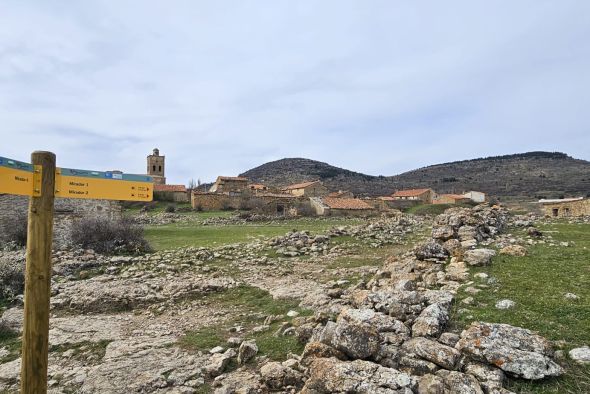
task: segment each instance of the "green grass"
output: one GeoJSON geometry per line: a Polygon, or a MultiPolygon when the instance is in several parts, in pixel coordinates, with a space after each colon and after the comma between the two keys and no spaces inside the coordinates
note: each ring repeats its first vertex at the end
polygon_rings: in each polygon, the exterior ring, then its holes
{"type": "Polygon", "coordinates": [[[274,337],[273,335],[282,322],[292,320],[285,314],[290,310],[298,311],[302,315],[306,315],[310,311],[303,310],[298,307],[299,301],[292,299],[273,299],[269,293],[259,288],[244,285],[218,293],[212,294],[204,298],[204,303],[221,309],[234,310],[227,315],[233,317],[219,325],[203,327],[186,333],[179,341],[181,347],[194,350],[207,351],[216,346],[227,346],[226,342],[228,338],[238,334],[229,332],[229,328],[239,324],[247,330],[263,324],[265,317],[271,315],[285,315],[282,320],[272,323],[269,330],[257,334],[249,333],[245,339],[255,339],[259,348],[259,354],[265,355],[274,360],[280,361],[285,360],[289,352],[300,353],[303,349],[303,345],[299,343],[294,336],[284,336],[274,337]]]}
{"type": "Polygon", "coordinates": [[[86,341],[74,343],[67,343],[59,345],[53,345],[49,347],[49,352],[57,352],[61,353],[65,352],[69,350],[73,350],[72,354],[72,358],[78,360],[84,360],[87,354],[91,354],[96,355],[98,359],[102,359],[106,353],[106,349],[108,344],[113,341],[107,340],[100,340],[102,341],[94,342],[86,341]]]}
{"type": "MultiPolygon", "coordinates": [[[[471,270],[472,275],[478,272],[485,272],[498,280],[496,284],[474,296],[475,306],[458,317],[460,326],[476,320],[505,323],[530,329],[554,341],[565,340],[564,350],[568,352],[571,348],[590,344],[590,242],[590,225],[558,223],[544,226],[540,229],[551,235],[559,242],[574,242],[574,246],[566,247],[552,247],[544,245],[529,247],[529,255],[524,257],[496,256],[491,266],[471,270]],[[516,302],[516,308],[509,310],[499,310],[495,308],[495,302],[502,299],[510,299],[516,302]],[[581,297],[576,301],[566,300],[563,295],[570,292],[581,297]]],[[[509,388],[520,393],[583,393],[590,392],[590,367],[582,367],[568,362],[566,374],[562,377],[539,383],[533,383],[514,380],[509,381],[509,388]]]]}
{"type": "Polygon", "coordinates": [[[283,235],[292,230],[308,230],[315,234],[325,232],[334,226],[344,225],[358,222],[340,218],[332,220],[311,220],[297,219],[283,222],[252,224],[211,226],[204,226],[197,223],[183,224],[175,224],[147,227],[144,234],[154,249],[163,250],[181,247],[212,247],[251,241],[257,238],[263,238],[283,235]]]}

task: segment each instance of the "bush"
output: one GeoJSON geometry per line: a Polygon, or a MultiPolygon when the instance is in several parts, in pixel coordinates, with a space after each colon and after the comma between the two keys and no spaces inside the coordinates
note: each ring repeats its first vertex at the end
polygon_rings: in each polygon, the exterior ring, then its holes
{"type": "Polygon", "coordinates": [[[228,200],[223,200],[221,204],[221,210],[224,211],[235,210],[232,207],[231,202],[228,200]]]}
{"type": "Polygon", "coordinates": [[[201,204],[197,204],[194,209],[194,210],[198,212],[202,212],[203,210],[203,206],[201,204]]]}
{"type": "Polygon", "coordinates": [[[6,298],[10,299],[24,292],[25,275],[24,277],[25,266],[24,255],[22,258],[9,259],[5,258],[0,259],[0,298],[6,298]]]}
{"type": "Polygon", "coordinates": [[[165,211],[165,212],[170,213],[172,213],[176,211],[176,206],[174,204],[170,204],[166,206],[165,211]]]}
{"type": "Polygon", "coordinates": [[[4,243],[13,243],[19,246],[26,246],[27,238],[27,215],[23,213],[16,214],[10,219],[3,222],[1,227],[3,231],[0,234],[0,240],[4,243]]]}
{"type": "Polygon", "coordinates": [[[103,218],[85,218],[76,221],[72,224],[70,238],[74,245],[87,249],[92,249],[98,253],[109,254],[139,254],[151,251],[151,248],[147,241],[144,237],[143,228],[135,224],[128,219],[118,220],[111,220],[103,218]]]}

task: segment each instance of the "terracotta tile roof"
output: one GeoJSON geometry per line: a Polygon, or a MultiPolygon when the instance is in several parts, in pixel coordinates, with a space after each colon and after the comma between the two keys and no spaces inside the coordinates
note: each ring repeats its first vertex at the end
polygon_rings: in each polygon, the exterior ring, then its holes
{"type": "Polygon", "coordinates": [[[391,196],[396,197],[416,197],[425,193],[426,192],[430,191],[432,189],[411,189],[407,190],[403,190],[397,191],[391,196]]]}
{"type": "Polygon", "coordinates": [[[222,176],[218,176],[217,180],[230,181],[248,181],[248,178],[242,177],[238,177],[222,176]]]}
{"type": "Polygon", "coordinates": [[[282,189],[285,190],[291,190],[304,188],[321,182],[318,180],[314,181],[311,181],[295,184],[290,185],[282,189]]]}
{"type": "Polygon", "coordinates": [[[154,184],[154,191],[157,192],[186,192],[187,190],[185,186],[183,185],[168,185],[154,184]]]}
{"type": "Polygon", "coordinates": [[[359,199],[343,198],[334,198],[326,197],[322,199],[325,204],[332,209],[341,209],[356,210],[375,209],[371,205],[359,199]]]}

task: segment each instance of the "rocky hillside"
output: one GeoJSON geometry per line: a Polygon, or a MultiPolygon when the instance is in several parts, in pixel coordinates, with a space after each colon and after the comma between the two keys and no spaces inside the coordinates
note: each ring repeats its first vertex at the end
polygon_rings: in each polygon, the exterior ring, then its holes
{"type": "Polygon", "coordinates": [[[528,153],[482,158],[435,165],[422,168],[394,176],[371,176],[335,167],[326,163],[300,158],[284,159],[267,163],[241,174],[257,182],[262,182],[274,186],[279,186],[307,180],[320,179],[332,190],[349,190],[358,195],[386,195],[397,189],[431,187],[440,193],[457,193],[467,190],[479,190],[495,196],[504,197],[546,198],[565,196],[582,196],[590,195],[590,162],[573,158],[563,153],[541,152],[528,153]]]}

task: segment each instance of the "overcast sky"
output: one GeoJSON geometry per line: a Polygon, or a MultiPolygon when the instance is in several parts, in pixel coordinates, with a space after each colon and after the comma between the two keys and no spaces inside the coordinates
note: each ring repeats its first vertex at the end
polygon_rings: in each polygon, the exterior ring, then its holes
{"type": "Polygon", "coordinates": [[[577,158],[590,159],[590,1],[551,0],[379,1],[375,0],[253,1],[45,1],[0,1],[0,155],[28,162],[32,150],[51,150],[58,155],[58,166],[98,170],[118,169],[131,173],[145,172],[145,157],[156,147],[166,156],[168,183],[186,183],[191,178],[212,181],[216,175],[234,175],[266,162],[286,157],[305,157],[373,175],[392,175],[426,165],[478,157],[538,150],[563,151],[577,158]]]}

